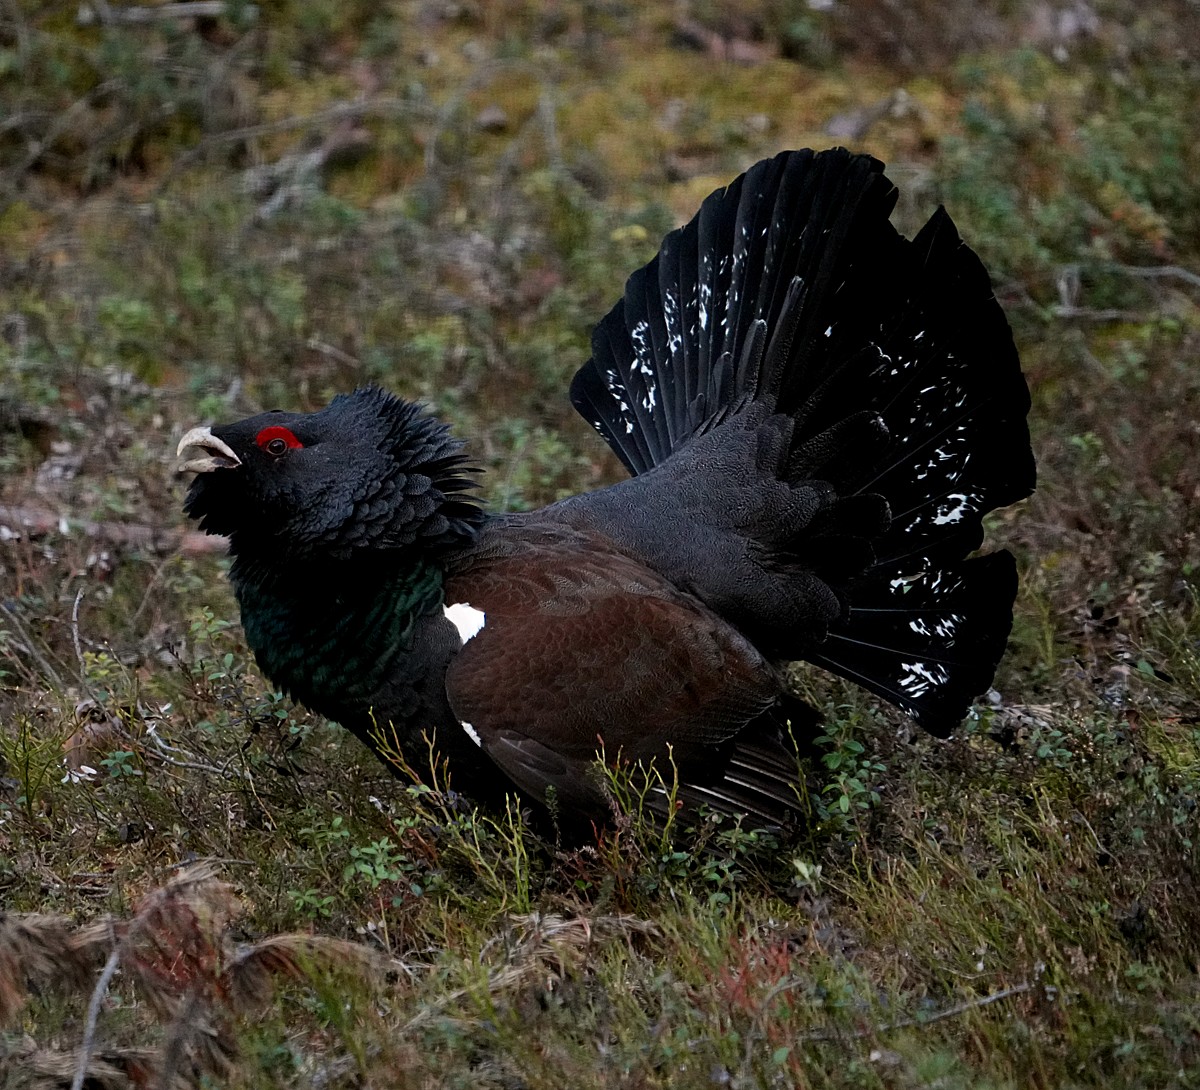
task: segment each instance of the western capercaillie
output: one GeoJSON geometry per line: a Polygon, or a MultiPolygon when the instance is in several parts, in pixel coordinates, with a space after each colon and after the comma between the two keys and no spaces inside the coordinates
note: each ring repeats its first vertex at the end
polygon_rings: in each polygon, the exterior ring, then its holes
{"type": "Polygon", "coordinates": [[[524,514],[488,514],[472,499],[473,475],[459,441],[422,408],[374,388],[360,389],[309,415],[275,411],[183,436],[181,469],[196,472],[185,507],[206,531],[229,535],[234,586],[248,641],[265,673],[292,696],[371,743],[376,723],[416,750],[427,733],[448,760],[456,788],[485,795],[511,786],[584,817],[605,811],[594,767],[598,748],[629,761],[674,761],[687,802],[777,822],[788,812],[796,764],[783,732],[813,733],[816,715],[788,694],[779,667],[802,658],[850,679],[898,706],[933,733],[947,734],[991,681],[1011,626],[1017,574],[1007,552],[977,556],[985,513],[1028,496],[1035,482],[1026,418],[1030,400],[1010,331],[982,265],[941,208],[911,241],[888,222],[897,195],[877,159],[840,150],[783,152],[711,195],[688,225],[667,235],[656,258],[629,278],[624,296],[594,330],[592,358],[575,374],[570,398],[631,471],[631,479],[524,514]]]}

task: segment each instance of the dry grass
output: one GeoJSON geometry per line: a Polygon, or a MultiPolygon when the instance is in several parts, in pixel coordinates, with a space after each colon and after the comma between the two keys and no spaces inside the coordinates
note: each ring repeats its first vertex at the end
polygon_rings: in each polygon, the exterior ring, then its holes
{"type": "Polygon", "coordinates": [[[0,917],[0,995],[2,1020],[10,1023],[33,992],[58,991],[66,1002],[88,998],[80,1046],[67,1052],[21,1047],[6,1061],[17,1074],[23,1067],[53,1086],[55,1078],[72,1086],[197,1085],[206,1077],[227,1081],[240,1058],[236,1021],[255,1017],[272,1001],[279,982],[303,980],[316,973],[333,971],[364,979],[381,976],[378,954],[357,943],[311,934],[279,934],[253,944],[235,943],[232,927],[241,910],[231,885],[219,880],[212,864],[194,864],[145,896],[129,918],[106,918],[75,928],[61,917],[27,914],[0,917]],[[160,1026],[160,1047],[110,1048],[97,1056],[94,1042],[112,982],[118,971],[135,992],[139,1006],[160,1026]]]}

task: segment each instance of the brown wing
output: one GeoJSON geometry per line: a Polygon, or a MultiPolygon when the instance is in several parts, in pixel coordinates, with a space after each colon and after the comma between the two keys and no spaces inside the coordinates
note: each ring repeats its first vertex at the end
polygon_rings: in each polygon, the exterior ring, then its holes
{"type": "Polygon", "coordinates": [[[595,537],[560,528],[516,528],[509,524],[508,531],[485,544],[466,569],[452,574],[446,584],[446,604],[463,603],[484,614],[483,625],[450,664],[446,684],[451,707],[496,763],[523,789],[542,799],[552,784],[562,800],[587,808],[597,801],[589,772],[598,750],[632,761],[666,757],[669,748],[679,767],[699,766],[777,698],[781,683],[772,668],[744,637],[697,601],[595,537]]]}

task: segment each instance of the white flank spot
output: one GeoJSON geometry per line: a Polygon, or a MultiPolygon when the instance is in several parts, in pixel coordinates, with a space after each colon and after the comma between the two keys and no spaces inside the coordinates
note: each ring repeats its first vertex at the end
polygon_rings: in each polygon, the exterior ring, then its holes
{"type": "Polygon", "coordinates": [[[485,627],[486,619],[485,613],[471,606],[467,603],[455,603],[444,607],[444,614],[456,627],[464,645],[485,627]]]}
{"type": "Polygon", "coordinates": [[[471,724],[465,721],[461,721],[461,725],[465,731],[474,743],[482,748],[482,744],[481,737],[471,724]]]}

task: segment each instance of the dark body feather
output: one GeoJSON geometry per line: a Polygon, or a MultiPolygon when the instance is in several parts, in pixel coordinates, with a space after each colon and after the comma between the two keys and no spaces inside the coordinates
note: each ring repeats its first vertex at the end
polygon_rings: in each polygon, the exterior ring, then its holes
{"type": "Polygon", "coordinates": [[[431,417],[378,391],[359,391],[312,415],[270,413],[212,431],[215,467],[198,475],[187,508],[208,529],[231,534],[236,586],[249,639],[265,671],[304,702],[369,739],[372,722],[390,722],[406,746],[435,733],[461,787],[482,795],[514,786],[584,816],[602,814],[605,805],[591,766],[600,747],[608,759],[674,761],[688,802],[782,821],[791,805],[795,763],[784,736],[812,734],[816,717],[787,695],[777,667],[802,657],[864,685],[939,734],[949,732],[992,678],[1010,628],[1016,569],[1007,553],[970,558],[983,540],[982,515],[1030,494],[1035,478],[1025,418],[1030,403],[1009,329],[981,265],[941,209],[911,242],[888,223],[896,195],[877,160],[840,151],[782,153],[710,196],[692,222],[666,238],[656,259],[629,278],[624,297],[595,329],[592,359],[576,374],[570,396],[634,475],[621,483],[522,515],[486,516],[463,495],[471,482],[457,445],[431,417]]]}

